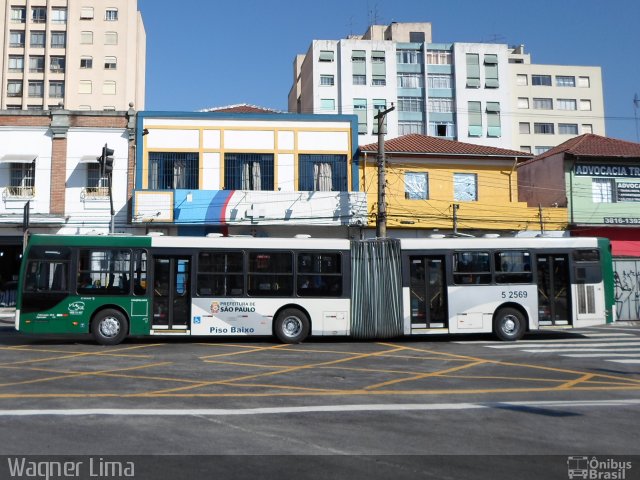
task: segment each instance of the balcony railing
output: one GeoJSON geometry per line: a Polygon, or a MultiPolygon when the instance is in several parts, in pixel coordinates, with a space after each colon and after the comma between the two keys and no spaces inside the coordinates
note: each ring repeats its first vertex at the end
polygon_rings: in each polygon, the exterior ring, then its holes
{"type": "Polygon", "coordinates": [[[29,199],[35,196],[35,187],[12,186],[4,188],[3,197],[5,199],[29,199]]]}
{"type": "Polygon", "coordinates": [[[81,192],[81,200],[101,200],[109,198],[109,191],[108,187],[84,187],[81,192]]]}

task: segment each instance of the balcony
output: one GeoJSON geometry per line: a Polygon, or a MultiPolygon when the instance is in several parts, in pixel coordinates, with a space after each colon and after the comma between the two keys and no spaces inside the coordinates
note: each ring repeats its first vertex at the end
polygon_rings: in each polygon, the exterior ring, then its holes
{"type": "Polygon", "coordinates": [[[32,199],[35,195],[35,187],[14,186],[10,186],[4,188],[3,195],[3,200],[11,200],[32,199]]]}

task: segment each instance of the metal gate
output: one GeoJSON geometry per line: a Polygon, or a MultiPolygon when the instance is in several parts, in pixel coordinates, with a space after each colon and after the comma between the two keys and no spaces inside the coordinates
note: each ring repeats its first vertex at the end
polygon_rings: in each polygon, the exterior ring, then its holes
{"type": "Polygon", "coordinates": [[[616,316],[617,320],[640,320],[640,259],[635,259],[631,258],[627,259],[618,258],[613,260],[614,274],[616,316]]]}

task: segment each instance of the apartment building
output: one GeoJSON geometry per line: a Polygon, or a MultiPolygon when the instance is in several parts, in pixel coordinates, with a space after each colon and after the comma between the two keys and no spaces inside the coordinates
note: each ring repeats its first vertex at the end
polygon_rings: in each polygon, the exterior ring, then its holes
{"type": "Polygon", "coordinates": [[[604,110],[600,67],[551,66],[531,64],[531,55],[524,52],[524,48],[492,43],[433,43],[431,23],[393,23],[387,26],[373,25],[363,36],[353,36],[340,40],[314,40],[306,54],[296,56],[294,63],[294,77],[287,104],[290,112],[353,114],[358,116],[358,140],[360,144],[375,143],[377,136],[377,122],[374,118],[379,109],[394,105],[396,109],[387,116],[385,128],[387,139],[409,134],[421,134],[493,147],[520,150],[532,153],[541,152],[585,131],[604,135],[604,110]]]}
{"type": "Polygon", "coordinates": [[[146,36],[140,12],[137,8],[137,0],[92,1],[88,0],[0,0],[0,9],[5,15],[0,27],[0,110],[50,110],[62,107],[68,110],[127,110],[132,103],[137,109],[144,109],[146,36]]]}

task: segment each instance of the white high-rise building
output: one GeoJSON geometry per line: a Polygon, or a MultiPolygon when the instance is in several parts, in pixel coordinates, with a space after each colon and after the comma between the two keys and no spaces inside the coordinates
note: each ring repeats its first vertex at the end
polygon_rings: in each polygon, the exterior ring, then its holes
{"type": "Polygon", "coordinates": [[[44,110],[62,107],[69,110],[127,110],[132,103],[138,111],[144,109],[146,47],[146,34],[136,0],[112,0],[108,2],[79,0],[0,0],[0,9],[5,15],[0,25],[0,109],[13,110],[44,110]]]}
{"type": "Polygon", "coordinates": [[[306,54],[297,56],[294,61],[294,81],[289,96],[289,112],[355,114],[358,118],[359,144],[375,143],[377,136],[377,122],[374,117],[380,109],[396,106],[386,119],[386,138],[416,133],[490,146],[527,151],[535,153],[559,144],[576,135],[587,132],[604,135],[604,109],[600,67],[533,65],[523,46],[514,47],[492,43],[432,43],[431,23],[393,23],[388,26],[373,25],[364,35],[338,40],[314,40],[306,54]]]}

